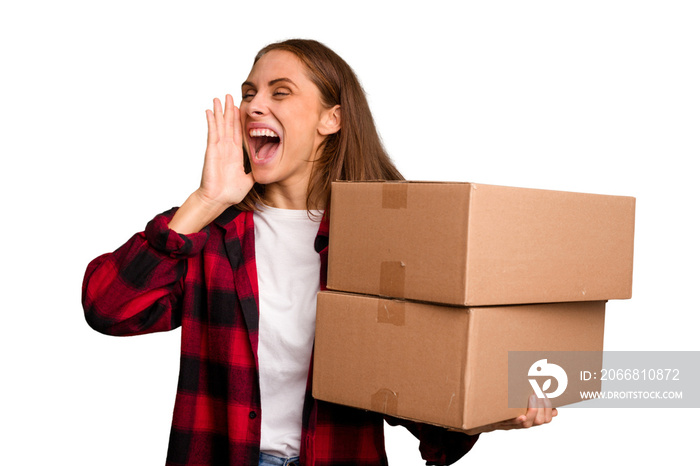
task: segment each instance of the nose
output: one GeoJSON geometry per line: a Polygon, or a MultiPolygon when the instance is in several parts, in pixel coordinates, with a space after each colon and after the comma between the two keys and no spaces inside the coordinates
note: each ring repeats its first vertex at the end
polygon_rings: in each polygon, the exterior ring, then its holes
{"type": "Polygon", "coordinates": [[[249,116],[256,117],[264,116],[267,113],[268,109],[267,103],[261,93],[257,93],[247,104],[246,107],[246,111],[249,116]]]}

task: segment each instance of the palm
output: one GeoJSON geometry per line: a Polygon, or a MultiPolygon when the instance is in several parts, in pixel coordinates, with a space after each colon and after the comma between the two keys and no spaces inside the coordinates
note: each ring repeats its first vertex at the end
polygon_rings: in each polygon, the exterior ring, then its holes
{"type": "Polygon", "coordinates": [[[240,111],[233,103],[233,98],[227,94],[225,113],[222,109],[219,99],[214,99],[214,111],[207,110],[208,136],[207,145],[200,189],[200,195],[209,201],[229,205],[240,203],[252,187],[254,182],[251,174],[246,174],[244,167],[244,155],[242,147],[242,130],[239,116],[240,111]]]}

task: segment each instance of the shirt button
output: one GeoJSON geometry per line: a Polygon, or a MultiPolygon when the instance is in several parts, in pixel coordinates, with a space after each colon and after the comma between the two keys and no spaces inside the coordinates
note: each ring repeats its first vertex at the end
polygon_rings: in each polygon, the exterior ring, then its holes
{"type": "Polygon", "coordinates": [[[257,416],[256,412],[254,411],[250,411],[249,416],[250,419],[255,419],[257,416]]]}

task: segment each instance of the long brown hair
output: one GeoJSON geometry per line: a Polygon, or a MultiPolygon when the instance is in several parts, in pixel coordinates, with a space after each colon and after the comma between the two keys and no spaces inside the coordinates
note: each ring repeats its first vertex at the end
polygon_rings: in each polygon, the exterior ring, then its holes
{"type": "MultiPolygon", "coordinates": [[[[379,136],[364,92],[354,72],[348,64],[332,50],[318,41],[302,39],[292,39],[268,45],[259,51],[255,58],[253,65],[265,54],[274,50],[288,51],[297,56],[309,71],[309,78],[319,89],[323,104],[327,109],[340,104],[341,118],[341,129],[336,133],[327,136],[319,149],[321,153],[314,163],[307,192],[307,210],[320,203],[329,206],[332,181],[339,180],[361,181],[366,180],[402,180],[403,177],[394,165],[384,148],[379,136]]],[[[254,187],[237,207],[242,210],[255,210],[255,204],[261,202],[265,187],[256,183],[254,187]]],[[[250,162],[246,156],[245,160],[246,170],[250,172],[250,162]]]]}

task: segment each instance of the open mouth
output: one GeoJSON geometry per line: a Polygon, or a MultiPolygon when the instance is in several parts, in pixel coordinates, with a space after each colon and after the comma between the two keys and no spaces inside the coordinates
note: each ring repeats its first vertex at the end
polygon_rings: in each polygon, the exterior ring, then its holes
{"type": "Polygon", "coordinates": [[[268,160],[275,155],[279,147],[281,140],[280,136],[274,131],[268,128],[254,128],[249,130],[250,146],[254,160],[258,162],[263,162],[268,160]]]}

